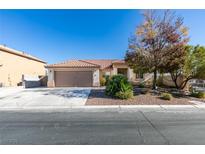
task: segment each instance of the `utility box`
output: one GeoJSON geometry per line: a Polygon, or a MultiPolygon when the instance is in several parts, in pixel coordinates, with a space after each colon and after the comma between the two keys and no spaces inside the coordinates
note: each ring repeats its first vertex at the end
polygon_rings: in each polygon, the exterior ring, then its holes
{"type": "Polygon", "coordinates": [[[24,75],[22,77],[22,83],[24,88],[31,88],[40,87],[41,85],[40,78],[38,76],[34,76],[24,75]]]}

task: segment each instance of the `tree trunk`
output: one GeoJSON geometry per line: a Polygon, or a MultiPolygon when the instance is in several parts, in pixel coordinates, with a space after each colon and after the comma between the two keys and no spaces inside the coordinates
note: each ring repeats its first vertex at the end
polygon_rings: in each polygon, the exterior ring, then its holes
{"type": "Polygon", "coordinates": [[[182,84],[181,86],[180,84],[180,88],[183,89],[185,88],[189,80],[191,80],[191,78],[187,78],[182,84]]]}
{"type": "Polygon", "coordinates": [[[182,90],[186,87],[187,83],[191,78],[192,80],[192,77],[189,77],[184,80],[183,80],[181,84],[180,85],[177,81],[180,76],[180,74],[175,73],[177,74],[171,73],[170,72],[171,76],[171,77],[177,89],[182,90]]]}
{"type": "Polygon", "coordinates": [[[178,77],[177,72],[175,76],[174,73],[170,73],[171,75],[172,80],[174,83],[176,88],[179,89],[180,89],[177,82],[178,77]]]}
{"type": "Polygon", "coordinates": [[[177,77],[173,80],[175,85],[176,89],[180,89],[180,87],[177,82],[178,77],[177,77]]]}
{"type": "Polygon", "coordinates": [[[156,86],[157,76],[157,70],[155,68],[154,72],[153,85],[153,90],[156,90],[156,86]]]}

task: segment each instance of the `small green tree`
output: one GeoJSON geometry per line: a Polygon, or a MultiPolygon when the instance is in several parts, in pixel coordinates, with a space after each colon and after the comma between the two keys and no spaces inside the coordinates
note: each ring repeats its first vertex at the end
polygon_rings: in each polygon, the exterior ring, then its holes
{"type": "Polygon", "coordinates": [[[172,79],[175,84],[176,88],[180,89],[184,89],[188,81],[192,79],[205,79],[205,47],[199,46],[186,46],[185,50],[186,52],[183,65],[178,65],[178,67],[170,67],[168,71],[170,72],[172,79]],[[179,82],[177,81],[182,80],[179,82]]]}

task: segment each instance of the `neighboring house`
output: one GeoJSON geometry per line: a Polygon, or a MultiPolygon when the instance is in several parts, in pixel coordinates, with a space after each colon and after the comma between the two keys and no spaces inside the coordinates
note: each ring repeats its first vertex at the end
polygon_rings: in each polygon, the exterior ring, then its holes
{"type": "Polygon", "coordinates": [[[205,80],[195,79],[193,79],[189,81],[188,84],[190,84],[193,88],[194,89],[197,91],[200,91],[205,92],[205,80]]]}
{"type": "Polygon", "coordinates": [[[17,86],[22,84],[22,77],[23,75],[34,76],[45,76],[46,72],[45,73],[45,68],[46,62],[42,61],[42,60],[35,57],[27,54],[23,52],[19,51],[0,45],[0,85],[3,86],[17,86]]]}
{"type": "Polygon", "coordinates": [[[66,62],[55,64],[45,66],[48,70],[48,84],[47,82],[48,87],[83,87],[100,86],[100,78],[104,75],[108,75],[113,76],[111,75],[121,74],[125,75],[128,79],[130,81],[135,81],[136,77],[136,75],[137,74],[133,73],[133,70],[129,68],[125,61],[121,60],[71,60],[66,62]]]}

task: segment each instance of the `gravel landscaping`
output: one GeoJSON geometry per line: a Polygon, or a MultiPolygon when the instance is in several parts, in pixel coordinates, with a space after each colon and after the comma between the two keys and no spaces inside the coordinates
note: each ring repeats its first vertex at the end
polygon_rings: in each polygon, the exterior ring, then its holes
{"type": "Polygon", "coordinates": [[[173,97],[170,101],[161,99],[160,96],[149,93],[145,94],[141,94],[136,92],[135,93],[133,98],[128,100],[123,100],[112,98],[108,96],[105,95],[105,90],[103,89],[93,89],[90,94],[86,103],[86,105],[192,105],[194,104],[188,101],[190,101],[193,99],[189,97],[173,97]]]}

